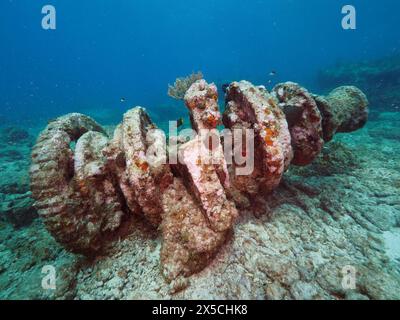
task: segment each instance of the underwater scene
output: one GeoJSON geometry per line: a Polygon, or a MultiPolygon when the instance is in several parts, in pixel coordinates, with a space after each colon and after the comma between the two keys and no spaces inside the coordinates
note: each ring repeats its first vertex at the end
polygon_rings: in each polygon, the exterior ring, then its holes
{"type": "Polygon", "coordinates": [[[398,24],[399,0],[248,0],[169,0],[2,0],[0,8],[0,300],[400,300],[400,36],[398,24]]]}

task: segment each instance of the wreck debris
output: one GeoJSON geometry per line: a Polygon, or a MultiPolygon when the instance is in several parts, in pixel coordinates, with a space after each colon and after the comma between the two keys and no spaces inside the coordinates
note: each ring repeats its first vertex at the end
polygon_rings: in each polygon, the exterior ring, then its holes
{"type": "Polygon", "coordinates": [[[109,141],[103,129],[93,120],[81,114],[71,114],[61,117],[50,123],[40,135],[32,153],[31,186],[36,205],[48,229],[58,241],[71,251],[88,254],[97,251],[108,236],[119,228],[124,214],[142,215],[149,224],[160,229],[162,234],[161,267],[164,278],[178,289],[185,283],[185,278],[207,266],[231,233],[238,213],[237,208],[251,208],[256,215],[265,213],[266,195],[277,187],[290,164],[307,165],[321,152],[323,138],[328,142],[336,132],[350,132],[364,126],[368,116],[367,100],[364,94],[355,87],[342,87],[335,90],[326,98],[313,96],[297,84],[287,83],[279,85],[270,93],[263,87],[257,87],[246,81],[234,82],[226,89],[226,109],[222,119],[225,127],[238,132],[240,137],[246,140],[248,131],[254,132],[254,142],[233,152],[244,157],[254,154],[254,166],[248,174],[237,175],[237,169],[244,165],[237,161],[227,162],[224,148],[217,129],[221,116],[218,109],[218,97],[215,85],[193,78],[183,96],[196,134],[187,141],[177,139],[179,163],[168,163],[166,137],[153,123],[144,108],[136,107],[125,114],[122,122],[115,130],[114,135],[109,141]]]}
{"type": "Polygon", "coordinates": [[[272,91],[279,101],[279,105],[285,113],[291,135],[294,155],[292,162],[293,165],[305,166],[311,163],[317,156],[321,152],[324,142],[322,138],[322,118],[316,103],[309,92],[295,83],[289,82],[277,85],[272,91]]]}
{"type": "MultiPolygon", "coordinates": [[[[226,196],[223,183],[222,185],[220,178],[213,164],[213,159],[203,141],[199,136],[195,139],[190,141],[179,148],[179,153],[181,161],[178,165],[178,169],[185,183],[188,185],[189,189],[198,201],[211,227],[215,231],[220,232],[228,230],[233,226],[233,222],[237,215],[236,207],[226,196]]],[[[218,159],[224,159],[222,156],[218,159]]]]}
{"type": "Polygon", "coordinates": [[[161,256],[164,277],[169,281],[192,274],[204,268],[210,261],[224,242],[231,229],[238,214],[234,202],[226,197],[225,188],[229,186],[229,179],[228,170],[219,136],[215,129],[220,120],[220,115],[217,103],[217,89],[214,84],[209,85],[203,80],[199,80],[192,85],[185,95],[185,101],[190,113],[192,126],[198,134],[188,142],[180,144],[178,151],[179,162],[173,167],[179,178],[175,179],[173,188],[169,189],[163,196],[164,212],[162,227],[163,241],[161,256]]]}
{"type": "Polygon", "coordinates": [[[192,127],[194,130],[198,132],[203,129],[215,129],[220,122],[221,115],[220,114],[217,103],[218,99],[218,92],[217,87],[213,84],[209,85],[205,80],[199,80],[194,83],[187,91],[184,98],[186,106],[189,110],[192,127]]]}
{"type": "Polygon", "coordinates": [[[208,265],[213,257],[224,242],[227,236],[227,232],[217,232],[210,228],[209,224],[204,214],[196,202],[185,187],[181,178],[175,178],[173,183],[163,196],[163,219],[161,227],[162,235],[161,263],[163,275],[166,279],[169,282],[184,276],[186,277],[201,270],[208,265]]]}
{"type": "Polygon", "coordinates": [[[358,130],[364,126],[368,119],[369,110],[368,107],[369,103],[367,98],[361,90],[353,86],[343,86],[333,90],[327,97],[319,96],[315,96],[315,100],[323,117],[323,123],[324,140],[327,142],[331,141],[336,133],[346,133],[358,130]]]}
{"type": "Polygon", "coordinates": [[[120,199],[113,176],[106,168],[106,160],[102,152],[106,147],[108,143],[108,138],[99,132],[89,131],[80,137],[76,144],[74,156],[74,180],[77,191],[88,199],[91,209],[95,212],[99,212],[99,216],[104,215],[103,218],[96,221],[98,223],[97,228],[101,231],[115,231],[120,225],[123,214],[120,199]]]}
{"type": "Polygon", "coordinates": [[[119,225],[120,218],[122,214],[112,183],[103,169],[103,160],[100,151],[106,144],[105,132],[94,120],[81,114],[73,113],[59,118],[49,124],[39,137],[32,153],[32,163],[30,171],[32,195],[36,201],[35,205],[46,226],[55,239],[71,251],[79,253],[88,253],[99,249],[104,232],[115,230],[119,225]],[[74,156],[71,144],[78,141],[74,156]]]}
{"type": "Polygon", "coordinates": [[[135,207],[137,203],[146,218],[153,226],[157,227],[161,221],[161,210],[160,193],[172,183],[172,175],[166,162],[165,155],[165,136],[153,137],[157,134],[161,134],[161,131],[156,128],[143,108],[138,107],[129,111],[124,115],[121,127],[117,129],[121,133],[116,135],[120,140],[120,149],[119,157],[125,160],[125,164],[124,185],[122,189],[128,199],[135,199],[135,207]],[[150,161],[149,152],[154,156],[163,158],[150,161]],[[150,146],[157,150],[149,150],[150,146]],[[157,144],[152,140],[156,140],[157,144]]]}
{"type": "Polygon", "coordinates": [[[279,184],[282,178],[284,172],[288,167],[292,158],[292,151],[290,135],[284,113],[279,107],[275,98],[267,92],[265,88],[261,87],[257,87],[246,81],[232,83],[227,90],[226,97],[226,110],[223,117],[224,126],[232,130],[241,130],[250,129],[254,130],[254,169],[251,174],[238,176],[236,175],[231,176],[233,186],[231,192],[234,197],[240,202],[241,206],[246,206],[246,202],[250,203],[253,208],[254,214],[259,215],[263,210],[265,213],[265,203],[262,202],[263,195],[275,189],[279,184]],[[243,194],[247,200],[243,199],[243,194]]]}

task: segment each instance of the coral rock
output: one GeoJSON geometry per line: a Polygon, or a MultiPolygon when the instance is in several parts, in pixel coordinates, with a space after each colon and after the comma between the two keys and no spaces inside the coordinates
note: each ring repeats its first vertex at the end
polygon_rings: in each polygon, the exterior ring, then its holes
{"type": "Polygon", "coordinates": [[[383,112],[387,111],[396,112],[400,110],[400,54],[395,54],[374,60],[364,60],[358,63],[350,63],[336,64],[329,68],[325,68],[319,73],[318,82],[322,89],[329,91],[345,83],[351,84],[361,89],[367,95],[374,112],[383,112]]]}
{"type": "Polygon", "coordinates": [[[303,166],[310,164],[316,157],[320,153],[324,143],[322,136],[322,119],[316,103],[309,92],[295,83],[287,82],[288,83],[279,84],[272,90],[279,101],[279,104],[286,116],[291,134],[294,157],[291,164],[303,166]]]}

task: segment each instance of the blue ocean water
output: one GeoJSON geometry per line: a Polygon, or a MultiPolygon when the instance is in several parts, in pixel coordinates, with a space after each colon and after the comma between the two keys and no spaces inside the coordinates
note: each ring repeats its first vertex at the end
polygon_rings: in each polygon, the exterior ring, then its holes
{"type": "Polygon", "coordinates": [[[127,108],[137,105],[145,106],[159,120],[176,117],[168,106],[177,103],[166,95],[168,83],[173,83],[175,78],[201,70],[207,80],[222,83],[233,80],[245,79],[261,84],[267,84],[270,71],[277,71],[272,83],[290,80],[298,82],[312,89],[319,89],[314,75],[322,68],[340,61],[357,61],[399,53],[398,15],[400,2],[396,0],[350,0],[357,11],[357,30],[342,30],[342,6],[348,4],[341,0],[260,0],[244,1],[236,0],[170,1],[154,0],[82,0],[78,1],[48,0],[3,0],[0,4],[0,117],[10,121],[30,124],[43,123],[49,119],[68,112],[94,111],[115,123],[127,108]],[[41,28],[42,6],[52,4],[57,10],[57,30],[45,30],[41,28]]]}

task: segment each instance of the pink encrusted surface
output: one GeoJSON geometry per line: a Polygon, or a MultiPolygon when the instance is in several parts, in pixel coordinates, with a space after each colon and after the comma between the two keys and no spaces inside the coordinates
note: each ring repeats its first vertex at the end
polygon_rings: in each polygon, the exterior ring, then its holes
{"type": "Polygon", "coordinates": [[[218,108],[218,92],[217,87],[213,84],[209,84],[204,80],[197,80],[188,90],[184,98],[186,106],[189,109],[191,121],[193,129],[198,132],[202,129],[215,129],[219,124],[221,119],[221,115],[218,108]]]}
{"type": "Polygon", "coordinates": [[[173,281],[173,287],[179,287],[179,281],[176,279],[181,279],[201,270],[209,264],[211,260],[225,241],[227,237],[227,232],[217,232],[211,228],[207,219],[196,200],[192,196],[180,178],[175,178],[172,186],[163,194],[163,220],[161,226],[162,237],[163,239],[161,253],[162,274],[168,282],[173,281]]]}
{"type": "MultiPolygon", "coordinates": [[[[224,116],[224,123],[229,129],[248,128],[254,130],[255,138],[255,147],[254,154],[257,167],[253,175],[258,181],[260,188],[267,192],[273,190],[280,182],[283,174],[290,164],[292,157],[291,139],[286,120],[284,115],[273,96],[268,93],[265,88],[257,87],[246,81],[232,83],[229,87],[226,95],[227,107],[224,116]]],[[[261,191],[257,189],[257,194],[261,191]]]]}
{"type": "Polygon", "coordinates": [[[234,203],[227,199],[223,185],[213,163],[217,164],[217,161],[224,161],[224,157],[214,157],[212,153],[206,146],[203,140],[198,136],[197,138],[188,142],[180,147],[179,152],[180,164],[178,164],[178,169],[181,173],[185,181],[199,202],[209,222],[212,229],[219,232],[227,230],[231,228],[236,217],[237,213],[234,203]]]}
{"type": "Polygon", "coordinates": [[[304,88],[295,83],[287,82],[288,83],[278,84],[272,91],[279,101],[279,105],[285,113],[289,123],[289,127],[291,134],[294,153],[294,158],[291,164],[303,166],[310,164],[316,157],[320,153],[324,143],[322,129],[322,118],[316,103],[310,93],[304,88]]]}
{"type": "Polygon", "coordinates": [[[216,86],[201,80],[194,83],[186,93],[185,101],[190,113],[192,125],[196,132],[189,142],[183,142],[178,136],[177,164],[168,164],[167,159],[168,147],[165,142],[165,134],[156,128],[144,108],[138,107],[128,111],[124,116],[122,123],[116,127],[113,138],[109,141],[104,131],[94,120],[79,114],[70,114],[51,122],[41,134],[32,152],[31,187],[38,211],[52,235],[70,251],[92,255],[114,237],[120,235],[119,230],[132,227],[129,215],[135,214],[140,220],[160,230],[162,235],[161,264],[162,274],[176,292],[188,284],[185,278],[205,268],[209,264],[233,231],[233,226],[238,215],[238,209],[251,209],[257,216],[266,213],[266,195],[277,187],[290,163],[304,165],[316,157],[322,148],[321,116],[316,108],[316,102],[325,112],[326,136],[332,137],[334,133],[356,130],[364,124],[368,113],[367,100],[361,91],[353,87],[338,88],[327,99],[309,94],[304,88],[292,83],[277,86],[272,95],[263,87],[257,87],[246,81],[232,83],[227,90],[225,111],[223,121],[226,128],[238,130],[239,136],[247,136],[249,130],[254,133],[254,152],[247,147],[235,151],[253,161],[253,169],[247,175],[238,175],[236,169],[243,167],[236,162],[228,164],[226,157],[226,136],[221,140],[217,127],[220,121],[216,86]],[[77,142],[73,151],[71,142],[77,142]]]}
{"type": "Polygon", "coordinates": [[[124,116],[121,129],[122,131],[122,148],[126,163],[126,175],[130,186],[129,190],[133,190],[135,198],[147,220],[154,226],[158,226],[161,221],[161,214],[160,189],[166,188],[172,181],[172,175],[166,162],[154,163],[149,162],[147,155],[149,144],[147,140],[149,137],[148,132],[156,128],[143,108],[137,107],[127,112],[124,116]]]}

